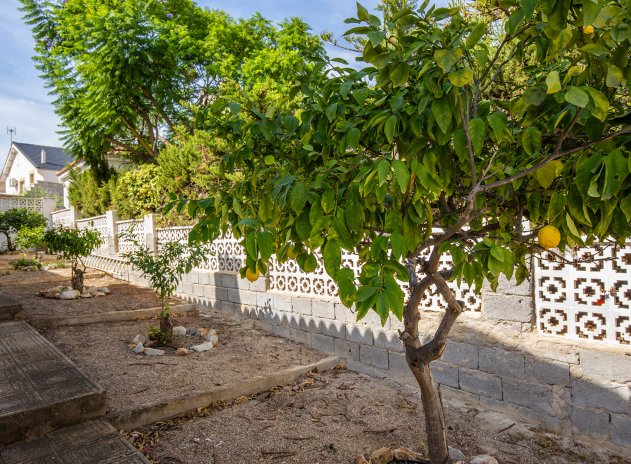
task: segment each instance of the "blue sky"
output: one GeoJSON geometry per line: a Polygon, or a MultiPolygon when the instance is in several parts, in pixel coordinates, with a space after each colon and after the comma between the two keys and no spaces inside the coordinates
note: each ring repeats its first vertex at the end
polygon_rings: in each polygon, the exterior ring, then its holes
{"type": "MultiPolygon", "coordinates": [[[[31,58],[33,54],[33,40],[29,29],[22,21],[18,0],[1,0],[0,5],[0,94],[0,163],[3,162],[9,147],[9,137],[6,127],[17,127],[17,133],[13,140],[39,144],[60,145],[57,126],[58,120],[51,105],[52,97],[48,95],[31,58]]],[[[247,17],[258,11],[265,17],[277,22],[289,17],[298,16],[311,25],[314,33],[331,31],[340,36],[349,26],[343,23],[344,19],[356,15],[355,0],[197,0],[198,4],[205,7],[224,10],[234,17],[247,17]]],[[[362,4],[371,10],[375,8],[380,0],[362,0],[362,4]]],[[[341,56],[343,52],[330,50],[331,55],[341,56]]]]}

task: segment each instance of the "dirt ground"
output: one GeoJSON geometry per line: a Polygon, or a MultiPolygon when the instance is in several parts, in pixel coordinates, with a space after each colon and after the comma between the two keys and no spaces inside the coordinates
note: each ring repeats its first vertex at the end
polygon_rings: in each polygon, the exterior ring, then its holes
{"type": "MultiPolygon", "coordinates": [[[[209,408],[193,416],[150,425],[127,433],[128,438],[154,462],[161,464],[234,464],[268,462],[272,463],[353,464],[359,453],[368,454],[382,447],[405,447],[424,454],[424,426],[418,393],[414,389],[383,379],[378,379],[343,369],[334,369],[323,373],[313,373],[293,384],[251,398],[209,408]]],[[[555,436],[525,427],[498,415],[482,414],[472,410],[447,407],[446,412],[450,444],[469,457],[484,454],[495,456],[500,464],[526,464],[619,463],[631,462],[592,453],[581,446],[561,444],[555,436]]]]}
{"type": "MultiPolygon", "coordinates": [[[[252,322],[239,323],[193,316],[175,315],[173,324],[188,327],[208,327],[218,330],[219,345],[208,352],[191,354],[182,357],[173,355],[175,348],[168,348],[165,356],[151,357],[132,353],[127,345],[137,333],[146,334],[150,324],[159,325],[157,320],[149,320],[47,329],[42,333],[77,365],[81,371],[107,391],[108,405],[108,415],[115,416],[170,399],[175,399],[185,395],[204,392],[213,387],[236,384],[251,376],[268,375],[289,367],[313,363],[326,355],[252,328],[252,322]]],[[[179,346],[190,337],[178,337],[173,340],[173,346],[179,346]]]]}
{"type": "MultiPolygon", "coordinates": [[[[10,295],[22,303],[26,319],[31,320],[41,317],[60,316],[71,316],[115,311],[140,309],[158,307],[160,304],[153,290],[134,286],[130,284],[113,278],[102,272],[89,269],[84,284],[86,286],[108,287],[113,294],[107,296],[87,299],[67,300],[46,299],[38,295],[39,291],[60,285],[70,286],[71,268],[52,269],[37,271],[28,271],[12,270],[8,265],[8,261],[20,257],[20,255],[0,255],[0,292],[10,295]]],[[[43,260],[44,264],[58,264],[57,258],[50,256],[45,256],[43,260]]],[[[171,305],[184,303],[184,301],[171,297],[168,301],[171,305]]]]}

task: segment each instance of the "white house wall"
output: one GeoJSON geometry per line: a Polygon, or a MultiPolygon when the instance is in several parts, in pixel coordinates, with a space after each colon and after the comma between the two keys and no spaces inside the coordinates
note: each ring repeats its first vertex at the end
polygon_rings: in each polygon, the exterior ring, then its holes
{"type": "Polygon", "coordinates": [[[5,192],[8,194],[19,194],[19,185],[20,181],[24,181],[23,191],[25,192],[29,190],[37,183],[42,181],[47,182],[57,183],[58,181],[55,170],[36,169],[28,159],[28,158],[18,151],[5,182],[5,192]],[[17,185],[11,187],[11,179],[17,179],[17,185]],[[34,183],[31,183],[30,174],[34,172],[34,183]]]}

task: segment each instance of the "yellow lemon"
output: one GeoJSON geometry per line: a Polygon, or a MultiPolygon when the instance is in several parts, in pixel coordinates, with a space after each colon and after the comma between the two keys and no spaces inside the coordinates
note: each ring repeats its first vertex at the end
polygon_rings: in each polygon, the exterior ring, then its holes
{"type": "Polygon", "coordinates": [[[591,35],[594,34],[595,30],[593,26],[592,25],[588,25],[584,27],[583,28],[583,33],[587,35],[591,35]]]}
{"type": "Polygon", "coordinates": [[[246,277],[250,282],[254,282],[255,281],[260,277],[260,272],[257,270],[256,272],[252,272],[249,267],[246,271],[246,277]]]}
{"type": "Polygon", "coordinates": [[[538,241],[539,245],[545,249],[555,248],[560,242],[561,237],[560,232],[556,227],[551,225],[547,225],[541,229],[538,233],[538,241]]]}

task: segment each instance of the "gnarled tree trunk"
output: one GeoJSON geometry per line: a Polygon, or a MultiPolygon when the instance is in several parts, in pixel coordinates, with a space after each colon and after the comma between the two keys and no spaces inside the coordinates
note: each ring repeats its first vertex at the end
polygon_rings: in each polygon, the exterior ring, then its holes
{"type": "Polygon", "coordinates": [[[79,269],[76,263],[72,263],[72,268],[71,285],[74,290],[78,290],[79,292],[83,292],[84,284],[84,279],[85,269],[79,269]]]}

